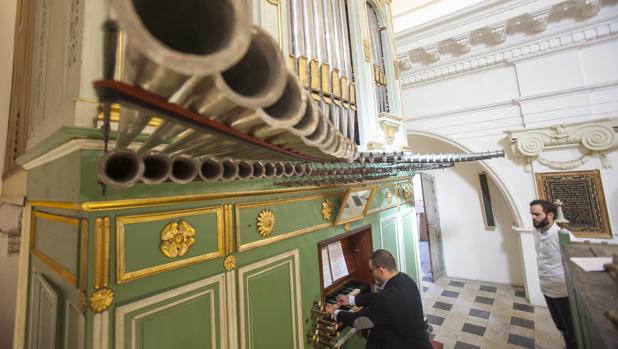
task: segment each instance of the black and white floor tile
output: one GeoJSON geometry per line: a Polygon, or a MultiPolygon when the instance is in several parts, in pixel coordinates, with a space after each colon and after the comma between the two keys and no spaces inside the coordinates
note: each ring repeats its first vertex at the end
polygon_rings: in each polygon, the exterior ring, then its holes
{"type": "Polygon", "coordinates": [[[546,307],[537,307],[530,305],[526,299],[523,288],[486,282],[448,278],[444,277],[433,283],[430,276],[423,277],[424,307],[429,323],[433,326],[432,338],[444,344],[444,349],[498,349],[502,348],[515,349],[527,348],[548,349],[560,349],[564,347],[561,335],[555,327],[546,307]]]}

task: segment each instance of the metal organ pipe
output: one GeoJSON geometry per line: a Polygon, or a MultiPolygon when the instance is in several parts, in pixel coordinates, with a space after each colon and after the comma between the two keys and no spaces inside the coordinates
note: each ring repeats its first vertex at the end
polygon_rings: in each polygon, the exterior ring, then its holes
{"type": "Polygon", "coordinates": [[[144,172],[144,164],[141,155],[131,151],[125,150],[118,151],[110,152],[105,153],[99,161],[98,172],[98,180],[109,186],[117,188],[128,187],[134,185],[142,176],[144,172]]]}
{"type": "Polygon", "coordinates": [[[184,184],[192,182],[196,178],[198,174],[198,167],[196,162],[190,156],[186,155],[176,155],[171,158],[171,172],[169,177],[174,183],[184,184]]]}
{"type": "Polygon", "coordinates": [[[224,169],[223,164],[218,160],[210,158],[206,158],[208,159],[204,159],[200,165],[199,174],[200,178],[205,181],[217,181],[223,177],[224,169]]]}
{"type": "Polygon", "coordinates": [[[142,159],[144,166],[144,171],[142,176],[141,181],[146,184],[158,184],[163,182],[167,180],[172,170],[172,164],[170,159],[168,155],[164,153],[158,152],[151,152],[143,155],[142,159]]]}

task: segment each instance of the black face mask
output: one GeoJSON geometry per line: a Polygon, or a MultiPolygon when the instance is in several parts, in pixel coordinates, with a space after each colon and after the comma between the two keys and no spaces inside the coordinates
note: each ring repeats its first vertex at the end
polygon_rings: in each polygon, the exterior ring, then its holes
{"type": "Polygon", "coordinates": [[[547,216],[546,218],[539,222],[533,220],[533,226],[538,229],[540,229],[546,227],[549,223],[548,218],[547,220],[547,216]]]}

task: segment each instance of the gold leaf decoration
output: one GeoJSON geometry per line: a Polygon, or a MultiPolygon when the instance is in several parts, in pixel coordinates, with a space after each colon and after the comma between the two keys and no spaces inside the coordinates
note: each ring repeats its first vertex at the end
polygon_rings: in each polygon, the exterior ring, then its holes
{"type": "Polygon", "coordinates": [[[186,221],[168,223],[163,229],[160,235],[161,240],[160,247],[161,252],[167,257],[172,258],[185,255],[190,249],[195,242],[195,229],[186,221]]]}
{"type": "Polygon", "coordinates": [[[331,201],[329,200],[327,200],[322,203],[322,211],[323,219],[329,221],[332,219],[333,205],[331,201]]]}
{"type": "Polygon", "coordinates": [[[402,184],[401,189],[402,187],[403,198],[406,200],[410,199],[412,196],[413,191],[409,183],[405,183],[407,184],[402,184]]]}
{"type": "Polygon", "coordinates": [[[112,290],[108,288],[103,288],[94,292],[91,296],[89,302],[90,307],[94,312],[99,313],[107,309],[113,302],[114,294],[112,290]]]}
{"type": "Polygon", "coordinates": [[[343,226],[345,231],[349,231],[350,229],[350,223],[345,223],[343,226]]]}
{"type": "Polygon", "coordinates": [[[392,201],[392,194],[390,190],[386,189],[384,192],[385,201],[390,205],[392,201]]]}
{"type": "Polygon", "coordinates": [[[224,262],[224,266],[225,270],[230,271],[234,269],[236,265],[236,257],[233,255],[229,255],[225,258],[224,262]]]}
{"type": "Polygon", "coordinates": [[[259,212],[257,219],[257,230],[260,236],[265,237],[270,236],[274,229],[276,223],[276,219],[274,213],[268,209],[264,209],[259,212]]]}

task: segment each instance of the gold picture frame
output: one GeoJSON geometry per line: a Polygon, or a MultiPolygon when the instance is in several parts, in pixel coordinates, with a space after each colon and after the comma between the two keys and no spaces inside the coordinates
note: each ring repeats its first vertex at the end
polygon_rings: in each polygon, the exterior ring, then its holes
{"type": "Polygon", "coordinates": [[[376,187],[357,187],[347,190],[341,202],[335,221],[335,225],[340,225],[361,219],[365,216],[367,210],[370,205],[376,187]]]}
{"type": "Polygon", "coordinates": [[[539,198],[554,202],[559,199],[563,204],[562,208],[564,216],[569,222],[567,229],[578,238],[598,238],[611,239],[613,235],[610,226],[603,188],[599,170],[578,171],[535,173],[539,198]]]}

